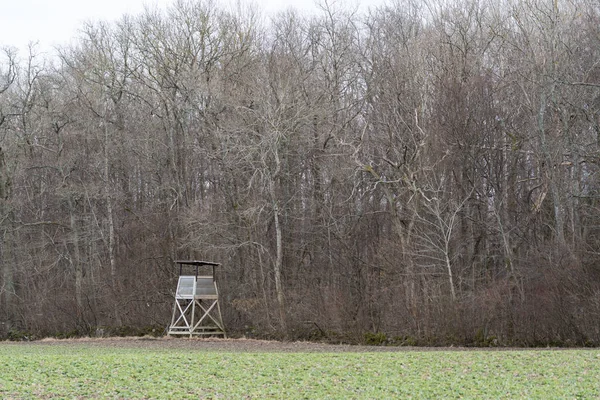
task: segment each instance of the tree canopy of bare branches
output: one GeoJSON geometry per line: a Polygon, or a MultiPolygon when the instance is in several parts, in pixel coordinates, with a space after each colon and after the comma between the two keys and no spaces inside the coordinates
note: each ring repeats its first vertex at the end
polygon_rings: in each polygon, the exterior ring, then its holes
{"type": "Polygon", "coordinates": [[[90,335],[96,328],[137,331],[168,324],[176,276],[173,259],[208,258],[224,264],[220,277],[226,324],[232,333],[270,337],[358,340],[369,331],[412,343],[600,344],[600,7],[590,0],[397,0],[362,14],[325,1],[313,17],[290,10],[268,19],[243,2],[227,10],[211,0],[177,0],[164,12],[148,9],[140,15],[83,25],[78,38],[46,60],[32,46],[26,56],[5,48],[0,54],[0,337],[26,332],[39,336],[70,332],[90,335]]]}

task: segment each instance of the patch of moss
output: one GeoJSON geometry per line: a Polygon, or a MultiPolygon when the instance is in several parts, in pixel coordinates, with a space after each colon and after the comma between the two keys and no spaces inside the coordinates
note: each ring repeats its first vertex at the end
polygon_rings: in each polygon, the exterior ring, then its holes
{"type": "Polygon", "coordinates": [[[487,334],[486,329],[480,327],[476,332],[473,338],[473,345],[477,347],[494,347],[498,346],[498,340],[496,336],[487,334]]]}
{"type": "Polygon", "coordinates": [[[16,329],[12,329],[8,331],[7,338],[10,341],[25,341],[32,340],[32,335],[27,332],[20,330],[16,329]]]}
{"type": "Polygon", "coordinates": [[[371,332],[368,332],[364,334],[364,340],[367,345],[371,345],[378,346],[384,345],[388,343],[387,337],[384,333],[380,332],[375,333],[371,332]]]}
{"type": "Polygon", "coordinates": [[[398,346],[416,346],[419,344],[418,343],[417,339],[411,336],[397,336],[392,339],[392,344],[398,346]]]}

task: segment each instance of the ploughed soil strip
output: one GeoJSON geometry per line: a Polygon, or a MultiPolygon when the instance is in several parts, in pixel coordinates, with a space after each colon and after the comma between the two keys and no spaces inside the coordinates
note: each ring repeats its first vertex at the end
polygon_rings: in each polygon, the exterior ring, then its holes
{"type": "MultiPolygon", "coordinates": [[[[343,352],[391,352],[414,351],[444,351],[503,350],[529,350],[525,348],[484,348],[462,347],[408,347],[386,346],[369,346],[304,342],[286,342],[250,339],[193,338],[171,337],[116,337],[112,338],[42,339],[25,343],[32,346],[42,345],[47,346],[77,346],[115,348],[128,348],[188,350],[234,352],[281,352],[285,353],[308,352],[330,353],[343,352]]],[[[13,342],[5,341],[0,343],[4,345],[18,344],[23,346],[24,342],[13,342]]],[[[543,350],[537,348],[532,350],[543,350]]],[[[556,347],[551,350],[558,350],[556,347]]]]}

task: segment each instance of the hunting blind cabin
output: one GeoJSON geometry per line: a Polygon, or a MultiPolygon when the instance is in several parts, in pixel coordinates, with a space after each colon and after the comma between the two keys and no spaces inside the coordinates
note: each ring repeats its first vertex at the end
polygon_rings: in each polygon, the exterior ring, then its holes
{"type": "Polygon", "coordinates": [[[215,268],[221,264],[212,262],[191,260],[180,260],[175,262],[179,267],[179,276],[171,324],[168,331],[168,335],[189,335],[189,337],[207,335],[219,335],[226,336],[221,313],[215,272],[215,268]],[[194,271],[193,275],[189,273],[190,268],[194,271]]]}

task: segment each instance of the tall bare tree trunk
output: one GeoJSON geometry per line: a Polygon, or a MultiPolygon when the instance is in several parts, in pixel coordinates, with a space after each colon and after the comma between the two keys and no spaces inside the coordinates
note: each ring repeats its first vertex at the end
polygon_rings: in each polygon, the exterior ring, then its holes
{"type": "Polygon", "coordinates": [[[109,155],[110,137],[108,124],[105,117],[104,128],[104,166],[103,170],[104,186],[104,192],[107,210],[108,236],[108,252],[110,267],[111,286],[113,297],[113,311],[116,325],[120,326],[122,323],[117,299],[118,297],[118,288],[117,269],[115,251],[115,238],[114,217],[112,199],[110,187],[110,173],[109,168],[110,164],[109,155]]]}
{"type": "MultiPolygon", "coordinates": [[[[559,172],[556,170],[555,165],[548,142],[545,121],[547,104],[548,98],[547,93],[543,90],[540,102],[540,108],[538,112],[538,130],[540,142],[540,146],[542,151],[544,163],[544,168],[552,196],[554,213],[554,227],[557,243],[561,248],[565,246],[564,225],[564,208],[561,197],[559,186],[557,181],[559,172]]],[[[549,90],[552,94],[555,84],[552,84],[549,90]]]]}
{"type": "Polygon", "coordinates": [[[452,301],[455,302],[456,300],[456,291],[454,281],[454,276],[452,268],[451,261],[449,257],[449,251],[450,251],[448,246],[446,243],[444,258],[445,256],[445,263],[448,277],[448,281],[450,288],[452,301]]]}
{"type": "Polygon", "coordinates": [[[0,306],[3,310],[5,318],[5,322],[4,331],[9,332],[12,328],[14,317],[14,305],[15,291],[12,252],[14,244],[12,238],[10,222],[8,217],[9,209],[7,202],[10,190],[9,179],[6,163],[4,157],[4,152],[0,148],[0,217],[3,221],[2,237],[0,239],[1,280],[2,284],[0,288],[0,306]]]}
{"type": "Polygon", "coordinates": [[[12,248],[13,244],[10,239],[12,235],[10,234],[8,229],[4,229],[0,245],[0,253],[2,265],[1,268],[1,277],[2,285],[0,288],[0,306],[2,309],[4,316],[4,326],[2,327],[2,331],[9,332],[13,327],[15,315],[14,311],[15,301],[14,303],[15,296],[14,273],[13,269],[12,248]]]}
{"type": "Polygon", "coordinates": [[[75,203],[71,194],[68,199],[70,222],[70,241],[72,245],[72,251],[70,251],[70,264],[74,270],[75,278],[75,293],[77,322],[81,323],[83,319],[84,300],[83,299],[83,267],[81,262],[80,247],[80,238],[79,229],[76,216],[75,203]]]}
{"type": "Polygon", "coordinates": [[[287,327],[285,313],[285,301],[282,280],[283,252],[282,233],[282,229],[279,218],[280,218],[279,212],[280,212],[278,203],[275,197],[274,181],[270,181],[270,188],[273,204],[274,223],[276,236],[276,258],[274,268],[275,285],[278,305],[279,315],[281,327],[284,333],[287,332],[287,327]]]}

